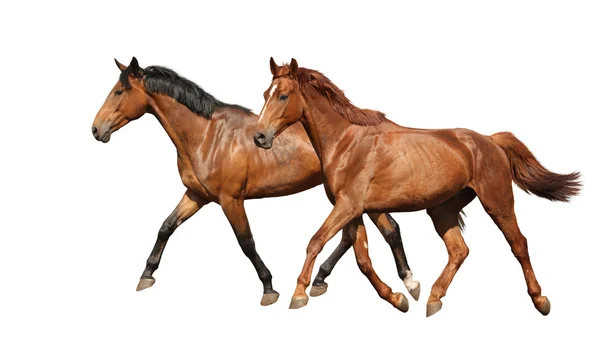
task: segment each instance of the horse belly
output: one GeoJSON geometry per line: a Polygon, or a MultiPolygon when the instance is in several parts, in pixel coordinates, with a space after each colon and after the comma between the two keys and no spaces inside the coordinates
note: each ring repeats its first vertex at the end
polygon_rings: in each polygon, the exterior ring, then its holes
{"type": "Polygon", "coordinates": [[[255,199],[253,198],[273,197],[290,195],[306,190],[323,183],[323,176],[319,160],[315,152],[310,143],[305,143],[292,137],[292,138],[275,139],[284,143],[267,151],[260,149],[256,149],[258,155],[254,157],[256,161],[251,165],[248,183],[247,198],[255,199]]]}
{"type": "Polygon", "coordinates": [[[421,210],[436,206],[449,199],[465,187],[470,180],[469,174],[464,165],[455,165],[461,161],[444,161],[438,160],[435,165],[423,165],[423,167],[412,167],[401,162],[394,166],[390,166],[383,170],[379,170],[368,188],[365,204],[365,209],[371,211],[390,211],[405,212],[421,210]]]}

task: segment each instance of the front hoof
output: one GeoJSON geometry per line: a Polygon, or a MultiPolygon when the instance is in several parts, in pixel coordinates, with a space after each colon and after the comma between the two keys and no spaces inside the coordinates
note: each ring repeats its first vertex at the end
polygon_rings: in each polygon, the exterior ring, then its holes
{"type": "Polygon", "coordinates": [[[420,286],[420,282],[416,281],[416,286],[409,290],[410,295],[414,298],[415,301],[418,301],[420,294],[421,289],[420,286]]]}
{"type": "Polygon", "coordinates": [[[289,309],[298,309],[303,307],[307,305],[308,301],[308,296],[304,295],[305,296],[301,296],[293,297],[290,304],[289,309]]]}
{"type": "Polygon", "coordinates": [[[539,300],[540,304],[535,304],[536,309],[543,315],[545,316],[549,314],[551,309],[551,304],[548,298],[542,295],[541,300],[539,300]]]}
{"type": "Polygon", "coordinates": [[[260,303],[263,306],[268,306],[276,302],[278,302],[277,301],[279,297],[279,293],[275,291],[274,291],[267,293],[263,294],[263,296],[260,303]]]}
{"type": "Polygon", "coordinates": [[[442,302],[438,300],[438,301],[431,302],[427,304],[426,313],[426,317],[429,317],[441,310],[442,306],[442,302]]]}
{"type": "Polygon", "coordinates": [[[324,283],[320,285],[312,285],[311,290],[309,294],[310,296],[315,297],[322,295],[326,293],[328,288],[328,284],[326,283],[324,283]]]}
{"type": "Polygon", "coordinates": [[[404,313],[408,312],[409,307],[409,303],[407,298],[406,297],[406,296],[401,293],[393,293],[393,295],[399,297],[393,301],[397,302],[394,305],[397,309],[404,313]]]}
{"type": "Polygon", "coordinates": [[[151,287],[154,285],[155,281],[156,280],[152,277],[148,278],[141,278],[136,289],[138,292],[151,287]]]}

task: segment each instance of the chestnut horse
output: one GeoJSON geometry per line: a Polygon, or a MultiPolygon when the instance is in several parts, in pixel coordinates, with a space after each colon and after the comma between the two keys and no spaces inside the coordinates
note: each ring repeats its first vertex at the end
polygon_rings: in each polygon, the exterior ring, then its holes
{"type": "MultiPolygon", "coordinates": [[[[272,287],[271,274],[257,253],[244,207],[244,200],[288,195],[300,192],[321,184],[323,178],[318,158],[301,126],[292,127],[280,141],[282,145],[279,150],[268,153],[257,148],[250,139],[258,118],[246,108],[221,102],[190,81],[163,67],[153,66],[142,69],[134,57],[128,67],[116,62],[121,72],[119,80],[110,92],[92,124],[92,132],[97,141],[108,142],[115,131],[146,113],[154,114],[169,136],[176,147],[178,156],[177,164],[182,181],[187,190],[177,206],[160,228],[156,242],[137,287],[138,291],[152,286],[155,281],[153,273],[157,269],[167,241],[177,227],[209,202],[219,203],[229,221],[244,254],[249,258],[256,270],[264,288],[261,304],[268,305],[277,301],[279,295],[272,287]]],[[[390,246],[396,262],[398,273],[414,298],[418,299],[420,288],[419,281],[414,281],[406,259],[398,225],[387,213],[372,213],[368,215],[379,229],[390,246]]],[[[343,237],[340,244],[322,266],[311,293],[314,297],[326,291],[327,285],[324,281],[340,258],[353,244],[343,237]]]]}
{"type": "MultiPolygon", "coordinates": [[[[563,175],[550,172],[542,166],[524,144],[510,133],[504,132],[486,136],[467,129],[426,130],[402,127],[385,118],[384,113],[355,107],[329,79],[317,71],[298,67],[294,58],[289,65],[277,66],[271,57],[272,83],[264,94],[265,100],[254,139],[258,146],[267,149],[271,148],[274,137],[283,136],[285,128],[300,120],[307,132],[320,160],[325,179],[324,184],[328,196],[334,206],[329,216],[310,241],[304,266],[298,280],[291,307],[296,308],[306,305],[308,298],[305,293],[316,257],[327,242],[343,227],[345,236],[356,242],[354,247],[359,248],[364,237],[363,213],[404,212],[426,209],[434,224],[436,231],[445,243],[449,256],[447,264],[432,288],[427,305],[426,315],[430,316],[442,308],[441,300],[457,271],[469,253],[460,231],[459,212],[477,196],[488,214],[503,233],[514,255],[521,264],[530,296],[536,309],[545,316],[550,312],[550,301],[542,294],[530,262],[526,240],[520,231],[515,217],[512,181],[525,191],[553,201],[567,201],[580,190],[579,172],[563,175]]],[[[373,276],[372,280],[381,296],[393,304],[395,299],[388,286],[373,276]]],[[[365,242],[362,252],[368,252],[365,242]]]]}

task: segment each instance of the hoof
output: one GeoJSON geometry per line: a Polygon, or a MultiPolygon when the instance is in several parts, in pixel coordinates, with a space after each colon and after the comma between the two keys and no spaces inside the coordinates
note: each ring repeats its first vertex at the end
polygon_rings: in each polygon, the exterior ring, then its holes
{"type": "Polygon", "coordinates": [[[551,305],[551,304],[548,298],[544,296],[541,298],[543,299],[542,304],[538,305],[536,305],[536,309],[543,315],[545,316],[549,314],[550,313],[551,305]]]}
{"type": "Polygon", "coordinates": [[[399,296],[399,299],[395,307],[402,312],[405,313],[408,311],[409,307],[409,303],[407,298],[406,297],[406,296],[401,293],[394,293],[394,294],[399,296]]]}
{"type": "Polygon", "coordinates": [[[298,309],[303,307],[307,305],[308,301],[308,296],[300,296],[296,297],[293,297],[290,304],[289,308],[292,309],[298,309]]]}
{"type": "Polygon", "coordinates": [[[441,310],[442,306],[442,302],[438,300],[438,301],[431,302],[427,304],[426,313],[426,317],[429,317],[441,310]]]}
{"type": "Polygon", "coordinates": [[[416,282],[417,284],[415,288],[409,289],[410,296],[411,295],[414,299],[415,301],[419,301],[418,300],[420,296],[420,292],[421,288],[420,289],[420,284],[417,280],[416,282]]]}
{"type": "Polygon", "coordinates": [[[321,285],[314,285],[311,287],[310,296],[315,297],[322,295],[326,293],[328,288],[328,284],[326,283],[325,283],[321,285]]]}
{"type": "Polygon", "coordinates": [[[136,289],[138,292],[151,287],[154,285],[155,281],[155,279],[153,278],[141,278],[136,289]]]}
{"type": "Polygon", "coordinates": [[[267,306],[277,302],[277,301],[279,297],[279,293],[275,291],[272,292],[264,294],[261,300],[260,304],[263,306],[267,306]]]}

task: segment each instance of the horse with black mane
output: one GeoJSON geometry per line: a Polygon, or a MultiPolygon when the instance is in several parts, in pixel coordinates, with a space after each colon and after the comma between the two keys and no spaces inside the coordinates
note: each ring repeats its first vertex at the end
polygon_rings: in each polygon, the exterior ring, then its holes
{"type": "MultiPolygon", "coordinates": [[[[251,140],[258,118],[246,108],[221,102],[194,83],[165,67],[153,66],[142,69],[134,57],[128,67],[116,61],[121,72],[118,81],[110,92],[92,124],[92,132],[97,141],[108,142],[112,134],[123,126],[147,113],[153,114],[164,128],[177,149],[177,164],[183,184],[187,189],[178,205],[161,226],[156,242],[137,287],[138,291],[152,286],[155,282],[153,275],[158,266],[168,240],[176,228],[210,202],[218,203],[229,221],[243,252],[253,264],[263,285],[262,305],[268,305],[277,301],[279,295],[272,287],[271,274],[257,253],[244,207],[244,200],[288,195],[300,192],[321,184],[323,179],[320,163],[302,126],[294,126],[279,139],[280,149],[268,152],[258,149],[251,140]]],[[[414,298],[418,299],[420,288],[419,281],[414,281],[406,259],[398,225],[389,214],[375,212],[369,214],[391,247],[399,275],[414,298]]],[[[354,244],[345,236],[332,254],[322,265],[311,292],[313,296],[323,294],[327,289],[326,278],[342,255],[354,244]]],[[[404,296],[399,297],[397,308],[408,310],[408,302],[404,296]]],[[[360,248],[356,253],[358,263],[366,263],[360,248]]]]}

